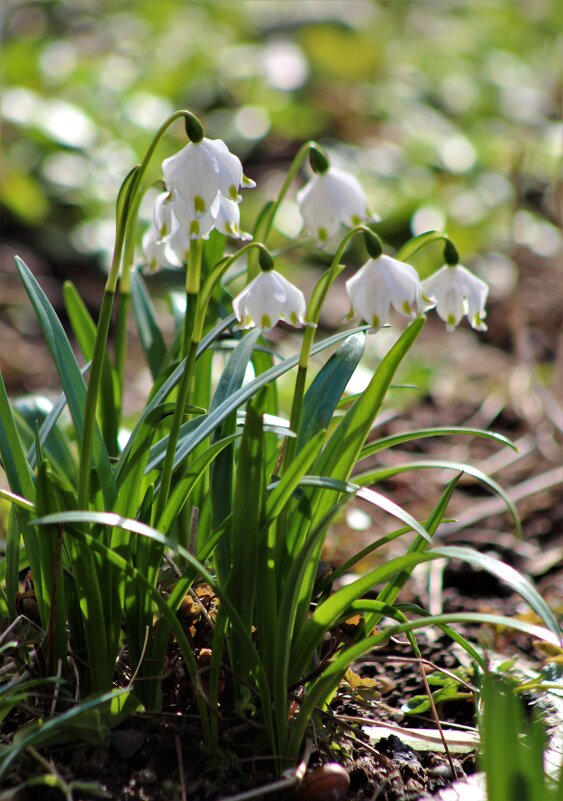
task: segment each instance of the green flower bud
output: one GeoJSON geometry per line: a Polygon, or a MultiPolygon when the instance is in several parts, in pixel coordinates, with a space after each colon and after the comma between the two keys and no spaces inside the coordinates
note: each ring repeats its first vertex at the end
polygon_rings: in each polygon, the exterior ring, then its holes
{"type": "Polygon", "coordinates": [[[450,239],[446,239],[444,249],[444,260],[448,266],[456,266],[459,262],[459,256],[456,248],[450,239]]]}
{"type": "Polygon", "coordinates": [[[269,272],[273,270],[274,266],[273,259],[269,251],[264,247],[259,248],[259,262],[262,272],[269,272]]]}
{"type": "Polygon", "coordinates": [[[328,158],[322,149],[318,145],[314,144],[309,148],[309,161],[311,168],[315,174],[323,174],[327,172],[330,166],[328,158]]]}
{"type": "Polygon", "coordinates": [[[375,259],[379,258],[382,254],[383,250],[381,241],[378,235],[371,231],[365,231],[364,236],[365,245],[368,252],[370,258],[375,259]]]}
{"type": "Polygon", "coordinates": [[[184,116],[186,134],[189,140],[194,143],[198,143],[202,141],[204,133],[202,124],[196,116],[188,112],[184,116]]]}

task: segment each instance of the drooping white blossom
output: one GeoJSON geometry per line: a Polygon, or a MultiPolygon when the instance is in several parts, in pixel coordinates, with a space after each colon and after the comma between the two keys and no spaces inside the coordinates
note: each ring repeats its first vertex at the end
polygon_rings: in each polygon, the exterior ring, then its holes
{"type": "Polygon", "coordinates": [[[142,242],[142,246],[146,268],[150,272],[155,272],[163,268],[173,266],[178,266],[175,262],[171,263],[167,254],[168,242],[162,239],[159,231],[153,223],[146,231],[143,236],[142,242]]]}
{"type": "Polygon", "coordinates": [[[359,182],[352,176],[337,169],[329,168],[325,173],[316,173],[297,195],[297,202],[306,228],[322,245],[334,237],[341,225],[352,227],[368,219],[375,220],[379,219],[370,213],[366,196],[359,182]]]}
{"type": "Polygon", "coordinates": [[[459,263],[455,265],[445,265],[423,282],[423,292],[434,300],[437,312],[441,319],[446,322],[446,327],[449,332],[453,332],[465,314],[474,329],[481,331],[488,330],[484,320],[486,316],[485,306],[488,294],[488,285],[459,263]]]}
{"type": "Polygon", "coordinates": [[[143,238],[143,248],[146,260],[152,271],[168,265],[179,267],[187,262],[191,239],[207,239],[214,229],[232,238],[247,240],[252,236],[240,230],[240,211],[238,205],[242,198],[238,190],[255,186],[254,182],[244,176],[240,160],[230,152],[223,141],[203,138],[201,142],[190,142],[178,153],[163,162],[163,172],[167,189],[157,197],[154,208],[153,223],[143,238]]]}
{"type": "Polygon", "coordinates": [[[244,176],[240,159],[230,152],[223,141],[204,138],[199,142],[190,142],[179,152],[163,161],[162,168],[166,186],[173,196],[182,200],[191,219],[198,219],[211,210],[219,192],[225,198],[238,203],[241,199],[239,192],[240,187],[249,188],[256,186],[254,182],[244,176]]]}
{"type": "Polygon", "coordinates": [[[256,326],[268,331],[275,326],[279,320],[283,320],[296,326],[305,324],[306,303],[302,292],[275,270],[268,270],[260,273],[233,301],[233,309],[242,330],[256,326]]]}
{"type": "Polygon", "coordinates": [[[391,306],[410,319],[415,319],[428,307],[417,271],[411,265],[386,255],[382,255],[377,258],[369,259],[357,273],[346,282],[346,288],[354,314],[370,324],[373,331],[377,331],[387,323],[391,306]]]}

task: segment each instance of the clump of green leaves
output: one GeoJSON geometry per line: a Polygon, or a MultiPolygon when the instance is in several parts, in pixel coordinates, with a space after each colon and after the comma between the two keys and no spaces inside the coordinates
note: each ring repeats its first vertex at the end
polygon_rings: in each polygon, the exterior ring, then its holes
{"type": "MultiPolygon", "coordinates": [[[[0,493],[11,505],[2,571],[2,616],[15,619],[18,578],[22,567],[31,567],[42,640],[23,654],[24,664],[60,680],[66,688],[64,710],[55,694],[44,720],[4,750],[1,777],[24,749],[48,742],[55,732],[88,729],[94,713],[101,732],[141,706],[154,710],[162,707],[164,666],[172,636],[191,684],[191,704],[199,714],[204,742],[211,748],[218,742],[224,706],[262,727],[273,755],[295,759],[315,711],[328,702],[354,659],[395,634],[406,632],[416,650],[415,630],[437,624],[483,667],[484,659],[450,624],[468,620],[511,626],[556,643],[560,632],[551,611],[530,583],[506,564],[465,547],[431,547],[461,472],[473,475],[503,497],[517,522],[516,510],[500,486],[471,466],[455,462],[429,461],[361,470],[362,460],[399,443],[420,437],[456,434],[476,436],[513,447],[504,437],[476,429],[428,429],[367,441],[402,362],[423,330],[425,317],[408,306],[411,322],[384,356],[365,390],[343,407],[347,385],[363,355],[367,325],[315,341],[317,323],[326,294],[342,270],[341,261],[352,238],[376,236],[361,222],[346,232],[330,264],[311,294],[300,352],[279,360],[260,328],[242,334],[233,316],[223,316],[231,294],[223,279],[237,259],[247,257],[247,278],[254,280],[259,268],[271,273],[272,260],[264,244],[285,191],[314,144],[303,145],[275,202],[267,202],[257,220],[253,241],[228,254],[222,235],[190,241],[185,266],[186,309],[178,336],[168,345],[143,276],[134,268],[137,217],[145,171],[158,142],[175,119],[192,117],[180,110],[163,123],[142,162],[127,175],[117,201],[116,245],[98,320],[94,322],[73,286],[65,286],[65,306],[85,364],[80,366],[58,316],[28,267],[19,258],[16,265],[60,380],[62,395],[47,411],[41,403],[10,404],[0,376],[0,458],[10,487],[0,493]],[[430,616],[421,608],[400,605],[399,594],[417,564],[451,556],[488,570],[518,591],[542,620],[542,627],[496,615],[460,614],[430,616]],[[404,554],[385,562],[332,593],[329,581],[316,580],[327,528],[345,504],[354,497],[397,518],[402,527],[377,540],[346,563],[346,570],[390,540],[414,534],[404,554]],[[391,474],[430,467],[447,468],[455,474],[424,520],[418,520],[372,487],[391,474]],[[153,383],[143,409],[133,421],[123,415],[128,316],[132,307],[153,383]],[[212,652],[203,679],[198,651],[177,615],[187,594],[204,583],[217,597],[217,611],[208,617],[212,652]],[[324,636],[353,614],[362,616],[353,638],[322,654],[324,636]],[[297,368],[289,421],[280,416],[276,383],[297,368]],[[310,356],[334,350],[308,386],[310,356]],[[114,307],[117,313],[114,357],[108,353],[108,338],[114,307]],[[218,382],[212,378],[219,358],[224,362],[218,382]],[[131,428],[123,445],[124,422],[131,428]],[[163,581],[172,568],[175,581],[163,581]]],[[[397,256],[411,259],[421,248],[449,240],[440,232],[430,232],[407,243],[397,256]]],[[[16,688],[22,671],[15,668],[13,679],[16,688]]]]}

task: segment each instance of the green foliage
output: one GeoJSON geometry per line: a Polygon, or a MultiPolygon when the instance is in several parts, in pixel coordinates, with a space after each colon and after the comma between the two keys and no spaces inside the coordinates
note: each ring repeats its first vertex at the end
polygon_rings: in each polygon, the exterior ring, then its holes
{"type": "Polygon", "coordinates": [[[558,777],[550,775],[544,763],[548,740],[545,724],[538,709],[527,709],[518,693],[518,682],[507,674],[486,670],[481,679],[479,725],[482,749],[480,764],[486,776],[487,797],[496,801],[512,801],[516,797],[525,801],[559,801],[563,793],[563,768],[559,768],[558,777]]]}
{"type": "MultiPolygon", "coordinates": [[[[163,702],[163,675],[172,641],[182,657],[206,746],[213,748],[218,736],[217,706],[253,720],[264,732],[274,755],[296,757],[316,708],[326,704],[355,658],[397,633],[406,633],[416,649],[415,630],[436,624],[482,665],[483,657],[449,624],[467,620],[507,625],[557,644],[560,631],[552,612],[531,584],[508,565],[465,547],[431,547],[461,472],[475,476],[504,499],[517,521],[517,513],[502,487],[479,471],[461,462],[417,462],[358,473],[358,462],[380,450],[417,437],[465,434],[510,447],[507,439],[481,430],[428,429],[366,443],[386,397],[426,321],[422,314],[411,322],[384,355],[365,390],[345,405],[346,387],[363,355],[367,325],[315,341],[320,310],[328,290],[340,273],[347,246],[367,229],[360,223],[345,234],[331,263],[313,289],[301,351],[275,361],[266,334],[256,329],[241,336],[232,316],[215,322],[231,299],[222,278],[244,256],[251,277],[257,261],[272,266],[264,244],[255,240],[230,253],[223,239],[192,240],[185,270],[186,308],[178,335],[169,344],[147,286],[133,270],[129,244],[153,155],[168,128],[186,111],[172,113],[158,130],[142,162],[127,175],[118,196],[115,249],[97,324],[73,285],[65,286],[66,311],[88,369],[81,368],[58,316],[29,268],[18,258],[17,268],[64,392],[48,413],[32,403],[11,405],[0,380],[0,458],[9,487],[0,494],[11,506],[3,568],[5,609],[14,617],[9,601],[22,564],[31,566],[41,628],[41,657],[35,666],[49,683],[58,674],[69,698],[77,697],[67,710],[27,726],[4,750],[0,776],[5,776],[24,749],[74,736],[102,737],[125,716],[140,708],[159,709],[163,702]],[[436,615],[398,603],[399,594],[417,564],[445,558],[456,558],[490,572],[520,594],[542,621],[538,626],[493,615],[436,615]],[[379,539],[347,563],[349,567],[390,540],[415,533],[404,554],[388,560],[333,592],[316,582],[326,531],[341,510],[353,497],[398,519],[404,527],[379,539]],[[456,472],[423,523],[381,493],[366,487],[394,472],[446,466],[456,472]],[[129,302],[138,325],[152,386],[121,448],[129,302]],[[188,593],[203,583],[218,597],[218,612],[210,618],[211,658],[204,688],[195,648],[177,614],[188,593]],[[351,614],[360,614],[363,621],[351,642],[338,644],[330,659],[320,659],[322,639],[351,614]],[[292,368],[297,368],[289,423],[279,416],[277,385],[281,379],[290,382],[292,368]],[[329,354],[326,360],[307,390],[311,356],[329,354]],[[115,689],[119,653],[128,660],[128,680],[115,689]],[[118,308],[115,356],[107,348],[114,305],[118,308]],[[300,709],[290,715],[294,688],[300,689],[300,709]],[[377,599],[365,597],[379,587],[377,599]]],[[[275,203],[268,202],[258,219],[265,239],[290,183],[286,180],[275,203]]],[[[28,686],[15,666],[6,691],[6,715],[28,686]]],[[[293,179],[311,144],[301,148],[288,174],[293,179]]],[[[434,234],[411,245],[415,249],[435,243],[434,234]]]]}

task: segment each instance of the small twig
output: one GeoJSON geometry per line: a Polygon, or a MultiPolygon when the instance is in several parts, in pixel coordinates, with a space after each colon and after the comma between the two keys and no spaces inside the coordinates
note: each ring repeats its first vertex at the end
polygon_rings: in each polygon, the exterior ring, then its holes
{"type": "Polygon", "coordinates": [[[180,783],[181,797],[182,801],[187,801],[187,794],[185,778],[184,767],[184,763],[182,750],[180,738],[177,733],[175,736],[175,743],[178,762],[179,779],[180,783]]]}
{"type": "Polygon", "coordinates": [[[443,732],[432,694],[421,659],[419,659],[419,671],[424,684],[426,693],[431,707],[432,715],[440,736],[452,774],[454,781],[456,781],[458,777],[445,736],[443,732]]]}
{"type": "MultiPolygon", "coordinates": [[[[338,715],[334,717],[339,721],[346,721],[359,724],[364,726],[371,725],[387,729],[391,732],[407,737],[414,735],[412,730],[375,719],[356,716],[338,715]]],[[[416,730],[416,739],[435,744],[441,739],[431,734],[426,735],[422,734],[420,730],[416,730]]],[[[462,740],[450,739],[451,745],[467,745],[467,740],[462,740]]],[[[469,727],[466,730],[471,731],[469,727]]]]}
{"type": "Polygon", "coordinates": [[[426,658],[407,657],[399,656],[376,655],[370,654],[368,657],[357,659],[357,663],[368,664],[373,661],[404,663],[410,664],[417,663],[431,667],[432,669],[445,675],[461,684],[469,691],[476,694],[476,688],[456,675],[454,672],[439,666],[432,661],[426,658]]]}
{"type": "Polygon", "coordinates": [[[134,683],[141,668],[145,655],[148,644],[149,636],[149,626],[145,626],[145,635],[142,650],[136,667],[134,672],[129,681],[129,688],[131,688],[134,683]]]}
{"type": "MultiPolygon", "coordinates": [[[[57,682],[54,689],[50,711],[51,718],[54,714],[60,690],[60,684],[61,683],[57,682]]],[[[60,679],[62,675],[62,659],[58,659],[57,668],[56,678],[60,679]]]]}

